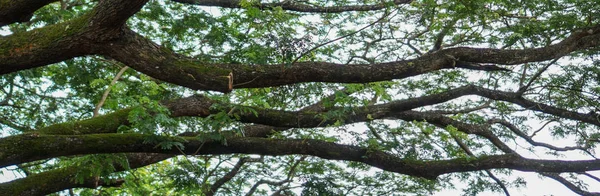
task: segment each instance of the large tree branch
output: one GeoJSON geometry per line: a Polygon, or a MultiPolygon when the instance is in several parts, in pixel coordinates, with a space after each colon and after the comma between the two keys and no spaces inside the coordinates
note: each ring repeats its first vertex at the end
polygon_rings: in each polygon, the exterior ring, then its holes
{"type": "Polygon", "coordinates": [[[574,51],[585,49],[592,47],[597,47],[600,43],[600,25],[599,25],[586,29],[582,29],[572,32],[570,36],[558,43],[546,47],[525,49],[516,49],[512,50],[500,49],[476,48],[460,47],[438,51],[452,56],[459,60],[474,63],[491,63],[509,65],[550,60],[564,56],[574,51]]]}
{"type": "MultiPolygon", "coordinates": [[[[312,5],[300,2],[291,1],[287,0],[282,2],[276,3],[253,3],[252,7],[256,7],[260,9],[272,9],[277,7],[281,7],[281,9],[286,10],[301,12],[322,13],[336,13],[352,11],[367,11],[380,10],[392,5],[408,4],[413,0],[397,0],[370,5],[358,5],[336,6],[331,6],[329,7],[312,5]]],[[[207,6],[214,6],[228,8],[242,8],[240,0],[171,0],[176,2],[194,5],[207,6]]]]}
{"type": "MultiPolygon", "coordinates": [[[[529,109],[555,115],[564,118],[578,120],[596,125],[600,124],[593,115],[577,113],[547,105],[530,101],[520,97],[515,93],[492,90],[474,86],[465,86],[437,94],[395,101],[388,103],[355,108],[344,108],[334,107],[329,110],[336,110],[353,111],[341,119],[325,119],[317,115],[327,111],[313,111],[309,110],[291,111],[264,109],[256,107],[248,107],[257,113],[247,112],[240,109],[248,106],[243,106],[220,103],[202,96],[195,96],[164,102],[165,106],[170,110],[173,117],[184,116],[193,116],[204,117],[224,111],[230,111],[239,117],[239,121],[246,123],[252,123],[273,126],[280,130],[286,127],[308,128],[328,126],[340,120],[346,124],[358,122],[363,122],[375,119],[397,118],[408,121],[417,120],[423,120],[444,127],[448,125],[453,125],[466,133],[479,135],[488,139],[505,152],[509,153],[511,149],[507,147],[488,130],[481,128],[477,125],[462,123],[457,122],[440,114],[432,112],[423,113],[421,112],[407,111],[424,106],[437,104],[467,95],[477,95],[495,100],[501,100],[517,104],[529,109]],[[213,107],[216,103],[220,107],[213,107]]],[[[97,133],[114,133],[120,125],[128,125],[127,116],[129,110],[121,111],[79,122],[59,124],[40,129],[36,133],[49,134],[74,134],[97,133]]],[[[250,135],[263,136],[272,131],[268,127],[255,127],[250,135]]]]}
{"type": "MultiPolygon", "coordinates": [[[[75,181],[76,176],[79,171],[88,166],[73,166],[70,167],[52,170],[32,175],[19,179],[4,183],[0,183],[0,193],[7,195],[21,195],[26,196],[41,195],[45,195],[72,188],[95,188],[108,185],[112,186],[121,184],[124,181],[110,182],[106,182],[102,181],[98,182],[96,177],[89,177],[81,183],[75,181]]],[[[113,166],[116,170],[115,172],[138,168],[164,160],[174,156],[170,154],[127,154],[126,156],[129,164],[129,168],[125,168],[118,164],[114,164],[113,166]]]]}
{"type": "Polygon", "coordinates": [[[473,94],[477,95],[491,99],[496,100],[509,102],[520,106],[528,110],[537,111],[549,114],[563,118],[568,119],[584,122],[600,126],[600,121],[595,114],[587,114],[570,111],[569,110],[556,107],[547,104],[535,102],[524,98],[518,93],[501,91],[488,89],[474,86],[470,86],[473,90],[472,92],[464,94],[465,95],[473,94]]]}
{"type": "Polygon", "coordinates": [[[230,154],[234,153],[249,154],[257,154],[275,156],[297,154],[315,156],[332,160],[340,160],[361,162],[388,171],[430,179],[435,179],[438,175],[457,172],[464,172],[503,168],[523,171],[546,172],[580,172],[600,170],[600,160],[567,161],[527,159],[515,154],[495,155],[472,158],[463,158],[447,160],[423,161],[402,159],[388,153],[377,150],[310,139],[276,139],[232,137],[227,139],[227,145],[223,145],[222,141],[202,140],[195,137],[183,137],[186,141],[181,142],[185,147],[182,152],[178,149],[169,149],[157,148],[155,143],[147,142],[150,138],[168,141],[173,138],[138,134],[98,134],[96,135],[56,136],[38,135],[20,135],[0,139],[0,166],[4,166],[54,157],[87,154],[110,153],[132,153],[136,152],[151,153],[182,154],[181,153],[201,155],[206,154],[230,154]]]}
{"type": "MultiPolygon", "coordinates": [[[[316,115],[322,113],[321,109],[313,110],[315,108],[320,108],[321,102],[308,106],[306,110],[294,111],[289,111],[266,109],[230,104],[221,103],[200,95],[196,95],[188,97],[174,100],[164,101],[163,104],[170,112],[172,117],[191,116],[204,117],[224,111],[231,111],[239,117],[241,122],[260,124],[264,127],[254,127],[247,131],[250,135],[264,135],[271,131],[266,125],[277,127],[276,130],[280,130],[285,128],[300,127],[308,128],[328,126],[337,121],[335,119],[323,121],[324,120],[316,115]],[[258,113],[257,114],[242,111],[238,108],[250,108],[258,113]],[[220,105],[220,107],[212,107],[216,105],[220,105]]],[[[333,110],[348,110],[356,112],[346,118],[346,123],[363,122],[368,120],[367,115],[372,113],[372,117],[378,119],[390,116],[390,112],[401,112],[424,106],[440,103],[468,94],[473,87],[463,87],[447,91],[443,93],[396,101],[388,103],[357,108],[347,108],[333,107],[328,109],[333,110]]],[[[96,117],[76,122],[61,123],[42,128],[34,132],[41,134],[63,134],[67,135],[74,134],[109,133],[115,133],[119,126],[129,124],[127,117],[132,108],[128,108],[119,111],[96,117]]],[[[332,98],[330,96],[325,99],[332,98]]]]}
{"type": "MultiPolygon", "coordinates": [[[[186,57],[181,56],[157,45],[136,33],[129,31],[123,38],[105,46],[102,51],[104,56],[109,56],[126,64],[137,70],[156,78],[194,89],[213,90],[224,92],[230,91],[232,86],[236,88],[250,88],[267,87],[306,82],[362,83],[404,78],[443,69],[462,67],[466,69],[481,69],[470,66],[462,66],[477,63],[516,64],[520,63],[549,60],[555,57],[562,56],[574,51],[600,45],[600,28],[592,28],[587,31],[574,33],[568,38],[557,44],[542,48],[515,50],[485,49],[469,48],[451,48],[410,60],[373,64],[352,64],[346,65],[323,62],[304,62],[296,63],[291,66],[279,65],[212,64],[208,64],[186,57]]],[[[490,70],[503,70],[494,66],[488,66],[490,70]]]]}
{"type": "Polygon", "coordinates": [[[145,5],[148,0],[100,0],[93,10],[91,11],[92,15],[91,17],[90,26],[103,29],[120,29],[124,26],[126,21],[132,16],[136,13],[145,5]]]}
{"type": "Polygon", "coordinates": [[[34,12],[40,8],[46,5],[58,1],[56,0],[13,0],[11,1],[0,1],[0,27],[13,23],[18,22],[25,22],[29,21],[32,17],[34,12]]]}
{"type": "Polygon", "coordinates": [[[0,37],[0,70],[0,74],[4,74],[27,69],[43,66],[81,56],[95,54],[93,49],[99,47],[95,44],[104,44],[108,41],[120,37],[126,20],[139,10],[145,4],[147,0],[101,0],[90,12],[69,21],[25,32],[14,34],[8,36],[0,37]]]}
{"type": "MultiPolygon", "coordinates": [[[[452,48],[443,50],[411,60],[374,64],[354,64],[346,65],[323,62],[300,62],[287,67],[282,65],[209,64],[180,55],[158,45],[130,30],[98,32],[81,31],[88,20],[83,17],[68,23],[50,26],[17,35],[13,35],[1,38],[0,47],[8,49],[0,51],[0,74],[41,66],[79,56],[97,54],[111,57],[143,73],[162,80],[194,89],[228,92],[233,88],[248,88],[267,87],[306,82],[360,83],[399,79],[431,72],[436,70],[460,67],[467,69],[481,69],[481,67],[465,66],[480,63],[514,64],[548,60],[579,50],[600,45],[600,27],[575,32],[568,38],[557,44],[541,48],[514,50],[472,48],[452,48]],[[23,39],[33,39],[33,44],[24,44],[23,39]],[[56,31],[65,31],[65,34],[56,34],[56,31]]],[[[486,70],[504,70],[494,66],[487,66],[486,70]]]]}

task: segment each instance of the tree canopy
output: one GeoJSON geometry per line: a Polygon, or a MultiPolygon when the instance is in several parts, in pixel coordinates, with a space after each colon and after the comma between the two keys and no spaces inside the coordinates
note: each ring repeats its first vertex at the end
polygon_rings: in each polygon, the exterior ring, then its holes
{"type": "Polygon", "coordinates": [[[447,189],[458,189],[468,196],[489,191],[509,196],[527,184],[517,171],[532,172],[562,184],[578,195],[600,195],[587,188],[600,185],[600,160],[596,158],[600,136],[600,52],[600,4],[594,1],[554,0],[509,0],[445,1],[423,0],[290,0],[280,1],[262,0],[0,0],[0,167],[20,174],[22,178],[0,183],[0,194],[15,195],[79,194],[88,195],[429,195],[447,189]]]}

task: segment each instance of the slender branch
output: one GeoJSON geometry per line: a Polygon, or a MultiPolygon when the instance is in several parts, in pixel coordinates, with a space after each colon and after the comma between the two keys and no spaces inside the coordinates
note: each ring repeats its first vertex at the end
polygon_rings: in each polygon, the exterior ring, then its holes
{"type": "Polygon", "coordinates": [[[229,181],[236,175],[237,175],[240,170],[245,163],[252,162],[258,162],[263,160],[260,158],[256,159],[244,157],[240,158],[236,164],[229,172],[212,184],[208,190],[203,191],[204,195],[210,196],[214,195],[220,187],[229,181]]]}
{"type": "Polygon", "coordinates": [[[301,163],[308,157],[306,156],[301,156],[300,159],[299,159],[296,161],[294,163],[290,168],[287,175],[286,181],[291,181],[294,176],[296,169],[300,164],[301,163]]]}
{"type": "Polygon", "coordinates": [[[520,87],[518,91],[517,92],[518,95],[523,95],[524,92],[527,91],[527,90],[537,78],[541,76],[541,74],[547,70],[548,68],[559,60],[559,58],[556,58],[547,64],[535,74],[534,75],[528,82],[525,86],[520,87]]]}
{"type": "Polygon", "coordinates": [[[17,130],[21,132],[29,132],[33,130],[28,127],[24,126],[23,126],[13,122],[6,117],[1,115],[0,116],[0,124],[6,125],[7,126],[13,129],[17,130]]]}
{"type": "Polygon", "coordinates": [[[584,190],[578,186],[572,183],[566,179],[562,177],[557,173],[544,172],[539,174],[555,180],[564,185],[572,191],[580,195],[587,196],[599,196],[600,194],[599,192],[589,192],[584,190]]]}
{"type": "MultiPolygon", "coordinates": [[[[453,133],[450,133],[451,136],[454,140],[459,146],[468,156],[475,157],[475,156],[473,153],[465,143],[453,133]]],[[[506,196],[510,196],[510,194],[505,184],[489,170],[484,170],[488,175],[491,178],[499,185],[504,192],[506,196]]]]}
{"type": "Polygon", "coordinates": [[[93,117],[94,117],[98,116],[99,112],[99,111],[105,102],[111,90],[111,87],[119,80],[121,76],[129,67],[125,66],[124,67],[120,69],[120,70],[117,74],[113,79],[107,88],[104,92],[100,100],[96,106],[93,112],[93,117]]]}
{"type": "Polygon", "coordinates": [[[600,178],[586,172],[580,172],[582,173],[578,173],[584,175],[598,182],[600,182],[600,178]]]}
{"type": "Polygon", "coordinates": [[[586,151],[587,147],[583,146],[563,147],[559,147],[545,143],[539,142],[534,141],[532,138],[523,132],[514,125],[511,123],[505,120],[501,119],[493,119],[487,122],[491,123],[495,123],[500,124],[507,128],[521,138],[525,140],[530,144],[534,146],[539,146],[547,148],[552,150],[559,151],[564,151],[579,150],[586,151]]]}
{"type": "Polygon", "coordinates": [[[532,138],[545,128],[546,126],[553,122],[557,122],[559,120],[557,119],[552,119],[550,120],[545,123],[538,129],[532,132],[532,134],[528,137],[532,138]]]}
{"type": "Polygon", "coordinates": [[[289,181],[285,180],[279,181],[273,181],[261,179],[253,185],[249,191],[245,194],[245,196],[249,196],[253,195],[256,190],[259,188],[257,187],[263,184],[267,184],[275,186],[280,186],[285,183],[289,181]]]}
{"type": "Polygon", "coordinates": [[[369,28],[382,21],[393,13],[393,12],[389,13],[386,13],[381,17],[375,21],[357,30],[329,41],[319,44],[308,50],[304,52],[294,59],[291,63],[291,65],[293,65],[300,59],[306,55],[319,48],[326,45],[337,41],[354,35],[368,28],[369,28]]]}

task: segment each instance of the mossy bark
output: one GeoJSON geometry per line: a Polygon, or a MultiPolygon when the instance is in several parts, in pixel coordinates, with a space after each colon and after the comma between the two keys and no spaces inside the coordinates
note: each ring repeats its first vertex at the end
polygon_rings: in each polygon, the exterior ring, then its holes
{"type": "Polygon", "coordinates": [[[326,159],[352,161],[364,163],[384,170],[412,176],[434,179],[438,176],[446,173],[477,171],[487,169],[498,169],[502,168],[526,171],[549,172],[580,172],[592,170],[600,170],[600,160],[572,161],[544,160],[527,159],[515,154],[495,155],[476,158],[461,158],[448,160],[426,161],[403,159],[391,154],[377,150],[310,139],[275,139],[232,137],[226,138],[226,143],[222,140],[212,140],[207,138],[191,137],[182,137],[176,138],[137,134],[97,134],[93,135],[54,136],[42,135],[22,135],[0,139],[0,166],[4,166],[54,157],[87,154],[110,153],[159,153],[177,155],[182,153],[199,155],[208,154],[256,154],[276,156],[297,154],[315,156],[326,159]],[[164,141],[179,142],[183,145],[183,149],[157,147],[157,143],[147,141],[164,141]]]}
{"type": "MultiPolygon", "coordinates": [[[[25,178],[18,179],[5,183],[0,183],[0,194],[5,195],[17,196],[20,195],[26,196],[45,195],[72,188],[96,188],[99,186],[114,186],[121,182],[110,181],[108,182],[93,176],[83,176],[84,180],[82,181],[76,181],[76,176],[80,171],[88,169],[87,166],[70,166],[65,168],[56,169],[28,176],[25,178]]],[[[129,164],[129,168],[125,168],[116,163],[112,167],[116,169],[115,172],[123,171],[142,167],[173,157],[173,155],[163,154],[127,154],[126,157],[129,164]]]]}

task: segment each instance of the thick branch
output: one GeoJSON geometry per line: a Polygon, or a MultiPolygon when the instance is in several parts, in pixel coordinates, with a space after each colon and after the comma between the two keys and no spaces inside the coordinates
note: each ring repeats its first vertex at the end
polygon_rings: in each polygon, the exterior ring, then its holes
{"type": "MultiPolygon", "coordinates": [[[[361,162],[388,171],[430,179],[434,179],[439,175],[456,172],[463,172],[503,168],[524,171],[547,172],[580,172],[600,170],[600,160],[564,161],[527,159],[514,154],[498,155],[487,156],[478,158],[463,158],[448,160],[428,161],[406,160],[384,152],[360,147],[308,139],[275,139],[253,138],[228,138],[226,147],[221,141],[201,140],[195,137],[185,137],[183,153],[200,155],[207,154],[230,154],[234,153],[249,154],[257,154],[275,156],[297,154],[315,156],[332,160],[340,160],[361,162]]],[[[41,135],[26,135],[12,136],[0,139],[0,166],[4,166],[54,157],[87,154],[110,153],[131,153],[135,152],[154,153],[181,154],[178,149],[167,149],[157,148],[156,144],[147,142],[151,136],[155,141],[158,137],[168,142],[172,138],[135,134],[103,134],[101,135],[51,136],[41,135]]]]}
{"type": "Polygon", "coordinates": [[[445,54],[453,56],[459,60],[474,63],[490,63],[510,65],[532,62],[536,62],[549,60],[564,56],[574,51],[585,49],[592,47],[597,47],[600,43],[600,25],[591,28],[578,30],[574,32],[566,39],[556,44],[545,47],[517,50],[494,49],[480,48],[472,48],[462,47],[452,48],[439,51],[445,54]]]}
{"type": "MultiPolygon", "coordinates": [[[[111,182],[98,182],[96,177],[88,177],[83,183],[79,183],[74,180],[78,171],[87,166],[74,167],[63,168],[44,172],[8,182],[4,183],[0,183],[0,193],[7,195],[21,195],[26,196],[41,195],[45,195],[72,188],[95,188],[107,185],[114,186],[123,183],[123,181],[111,182]]],[[[128,154],[127,159],[129,164],[129,168],[124,168],[118,164],[113,165],[117,172],[137,168],[152,164],[164,160],[173,156],[168,154],[128,154]]]]}
{"type": "MultiPolygon", "coordinates": [[[[256,3],[252,6],[262,9],[272,9],[276,7],[281,7],[281,9],[286,10],[301,12],[322,13],[336,13],[352,11],[367,11],[380,10],[392,5],[408,4],[413,0],[395,0],[392,2],[383,2],[378,4],[370,5],[359,5],[337,6],[326,7],[324,6],[318,6],[292,1],[285,1],[277,3],[256,3]]],[[[171,0],[176,2],[195,5],[206,6],[214,6],[228,8],[242,8],[239,0],[171,0]]]]}
{"type": "MultiPolygon", "coordinates": [[[[77,39],[79,30],[63,36],[51,36],[53,32],[77,27],[83,19],[78,19],[70,25],[64,24],[46,27],[37,30],[3,38],[6,42],[1,42],[0,47],[9,49],[0,54],[0,74],[39,66],[89,54],[100,54],[114,58],[139,71],[162,80],[194,89],[228,92],[232,86],[238,88],[250,88],[265,87],[306,82],[362,83],[404,78],[437,70],[458,67],[464,64],[459,62],[510,64],[549,60],[575,51],[599,45],[600,39],[600,28],[593,28],[580,32],[575,32],[568,38],[557,44],[542,48],[518,50],[485,49],[477,48],[452,48],[443,50],[411,60],[374,64],[356,64],[346,65],[323,62],[305,62],[297,63],[287,68],[283,65],[208,64],[186,57],[178,55],[129,30],[121,32],[104,32],[105,34],[94,32],[95,39],[93,43],[100,46],[93,47],[94,51],[87,50],[86,40],[77,39]],[[23,45],[22,38],[41,38],[47,36],[54,39],[51,45],[46,43],[23,45]],[[103,43],[102,40],[114,40],[103,43]],[[120,38],[114,38],[118,34],[120,38]]],[[[468,66],[464,69],[473,69],[468,66]]]]}
{"type": "Polygon", "coordinates": [[[528,100],[522,97],[517,93],[486,89],[486,88],[471,86],[474,90],[471,92],[463,94],[465,95],[474,94],[491,99],[509,102],[520,106],[528,110],[537,111],[549,114],[563,118],[584,122],[600,126],[600,122],[596,116],[592,114],[587,114],[575,112],[560,108],[549,105],[528,100]]]}
{"type": "Polygon", "coordinates": [[[6,42],[1,42],[0,47],[9,49],[0,54],[0,74],[39,66],[89,54],[100,54],[114,58],[139,71],[158,79],[194,89],[211,90],[226,92],[230,91],[232,86],[239,88],[248,88],[265,87],[306,82],[313,82],[362,83],[404,78],[422,74],[441,69],[452,68],[463,64],[457,62],[512,64],[546,60],[567,54],[573,51],[598,45],[600,41],[600,30],[593,28],[586,31],[573,33],[570,37],[557,44],[542,48],[518,50],[511,50],[464,48],[451,48],[410,60],[376,64],[359,64],[345,65],[322,62],[305,62],[297,63],[288,68],[283,65],[208,64],[186,57],[181,56],[165,48],[159,46],[147,39],[129,30],[121,32],[105,32],[106,35],[98,36],[98,32],[94,32],[98,39],[93,41],[116,40],[102,43],[100,47],[93,47],[95,51],[81,50],[87,46],[82,44],[90,41],[78,39],[80,31],[70,31],[63,36],[50,36],[54,31],[65,31],[70,28],[80,29],[85,16],[74,22],[51,26],[28,32],[3,38],[6,42]],[[39,38],[38,42],[45,36],[49,36],[53,42],[47,43],[36,43],[35,38],[39,38]],[[23,45],[22,38],[34,37],[34,44],[23,45]],[[115,39],[116,34],[121,38],[115,39]]]}
{"type": "Polygon", "coordinates": [[[100,0],[92,12],[93,13],[91,17],[90,26],[103,29],[105,28],[110,29],[121,29],[124,25],[127,20],[141,9],[145,5],[148,0],[100,0]]]}
{"type": "MultiPolygon", "coordinates": [[[[282,65],[207,64],[185,57],[180,56],[160,46],[133,32],[127,33],[122,39],[103,49],[103,55],[109,56],[122,62],[137,70],[156,78],[194,89],[211,90],[226,92],[230,91],[229,74],[233,74],[234,88],[253,88],[275,86],[305,82],[362,83],[404,78],[443,69],[458,67],[469,69],[485,70],[488,68],[468,66],[462,66],[471,63],[517,64],[527,62],[542,61],[565,55],[573,51],[600,45],[600,27],[590,29],[584,32],[573,33],[570,37],[557,44],[542,48],[514,50],[467,48],[451,48],[410,60],[376,64],[353,64],[347,65],[323,62],[304,62],[296,63],[289,67],[282,65]]],[[[491,70],[504,70],[494,66],[489,66],[491,70]]]]}
{"type": "Polygon", "coordinates": [[[98,47],[96,44],[106,43],[107,40],[111,40],[119,37],[126,20],[139,10],[145,4],[146,0],[103,0],[98,3],[93,10],[75,19],[65,22],[25,32],[13,34],[8,36],[0,37],[0,74],[4,74],[13,72],[42,66],[67,60],[76,57],[95,54],[93,49],[98,47]]]}
{"type": "MultiPolygon", "coordinates": [[[[417,120],[424,120],[442,127],[451,125],[468,134],[475,134],[486,138],[506,153],[513,152],[490,131],[481,126],[463,123],[453,120],[440,114],[429,112],[416,112],[408,110],[420,107],[440,103],[466,95],[478,95],[492,99],[506,101],[520,105],[529,109],[551,114],[564,118],[578,120],[596,125],[600,124],[592,115],[577,113],[547,105],[533,102],[519,97],[514,93],[498,91],[472,86],[467,86],[432,95],[396,101],[384,104],[374,105],[358,108],[330,108],[334,110],[338,109],[352,112],[341,119],[345,124],[369,121],[368,115],[373,119],[384,119],[395,118],[408,121],[417,120]]],[[[249,112],[239,109],[247,106],[230,105],[219,103],[202,96],[191,96],[191,97],[165,102],[165,106],[170,110],[173,117],[182,116],[193,116],[204,117],[224,111],[230,111],[237,116],[241,122],[274,126],[278,130],[282,130],[286,127],[310,128],[327,126],[334,123],[340,119],[324,119],[318,116],[322,112],[306,111],[288,111],[252,108],[256,113],[249,112]],[[213,107],[216,103],[220,107],[213,107]]],[[[37,133],[50,134],[108,133],[114,133],[120,125],[128,124],[127,118],[128,110],[118,112],[78,122],[58,124],[41,129],[37,133]]],[[[272,132],[271,127],[249,127],[248,136],[257,136],[262,137],[272,132]]]]}
{"type": "MultiPolygon", "coordinates": [[[[239,117],[241,122],[249,123],[262,124],[249,127],[245,130],[246,136],[261,137],[270,133],[274,129],[275,131],[293,127],[301,127],[308,128],[329,126],[338,120],[334,119],[325,121],[316,115],[323,111],[302,110],[300,111],[289,111],[265,109],[254,107],[249,107],[258,113],[244,112],[238,109],[248,107],[230,104],[220,103],[203,96],[197,95],[189,97],[173,100],[163,102],[163,105],[169,109],[172,117],[191,116],[204,117],[224,111],[231,111],[239,117]],[[214,105],[221,105],[215,109],[214,105]],[[275,126],[270,127],[264,125],[275,126]]],[[[366,108],[344,108],[334,107],[329,109],[334,110],[348,110],[356,112],[344,119],[346,123],[363,122],[369,120],[366,115],[371,114],[373,118],[378,119],[392,116],[390,112],[401,112],[424,106],[431,105],[444,102],[461,96],[470,90],[470,87],[462,87],[442,93],[433,95],[396,101],[384,104],[367,106],[366,108]]],[[[53,125],[37,130],[36,133],[43,134],[66,134],[115,133],[119,126],[129,124],[127,118],[128,114],[131,109],[125,109],[116,112],[77,122],[62,123],[53,125]]],[[[310,108],[317,107],[320,103],[308,107],[310,108]]]]}
{"type": "Polygon", "coordinates": [[[13,0],[11,1],[0,1],[0,27],[13,23],[18,22],[25,22],[29,21],[32,17],[34,12],[40,8],[46,5],[58,1],[56,0],[13,0]]]}

